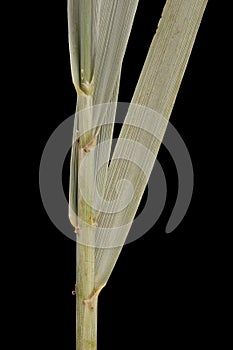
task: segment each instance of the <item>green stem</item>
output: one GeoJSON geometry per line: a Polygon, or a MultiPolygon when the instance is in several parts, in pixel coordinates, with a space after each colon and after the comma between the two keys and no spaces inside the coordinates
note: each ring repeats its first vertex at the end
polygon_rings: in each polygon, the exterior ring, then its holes
{"type": "Polygon", "coordinates": [[[76,350],[97,350],[97,303],[98,295],[93,295],[93,279],[91,278],[93,274],[93,261],[87,260],[85,259],[90,259],[93,255],[93,248],[82,246],[77,243],[78,254],[77,265],[77,273],[76,296],[76,350]]]}
{"type": "Polygon", "coordinates": [[[78,144],[78,218],[77,241],[76,286],[76,338],[76,350],[95,350],[97,347],[97,301],[98,293],[96,293],[94,288],[95,280],[95,214],[92,206],[94,179],[94,153],[90,146],[94,136],[91,130],[91,125],[93,114],[91,107],[92,105],[92,96],[83,96],[79,98],[79,108],[84,111],[81,117],[78,116],[78,128],[80,132],[80,138],[78,144]]]}

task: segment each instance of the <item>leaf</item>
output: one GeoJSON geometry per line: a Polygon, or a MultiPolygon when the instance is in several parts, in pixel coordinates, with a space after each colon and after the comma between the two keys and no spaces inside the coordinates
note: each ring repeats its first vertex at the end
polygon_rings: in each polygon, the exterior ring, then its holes
{"type": "Polygon", "coordinates": [[[151,45],[126,117],[109,167],[106,187],[98,221],[98,227],[96,231],[96,246],[101,248],[96,248],[95,275],[95,281],[96,287],[106,283],[116,262],[129,231],[153,167],[172,110],[191,52],[205,8],[208,0],[167,0],[157,31],[151,45]],[[132,191],[127,190],[131,186],[132,191]],[[125,208],[121,207],[124,202],[125,208]]]}

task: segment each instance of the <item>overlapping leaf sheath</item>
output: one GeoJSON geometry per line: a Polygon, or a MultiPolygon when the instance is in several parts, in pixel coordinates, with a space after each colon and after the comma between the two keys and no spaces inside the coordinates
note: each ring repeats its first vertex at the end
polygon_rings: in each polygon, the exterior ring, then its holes
{"type": "Polygon", "coordinates": [[[78,226],[77,212],[78,198],[78,167],[77,163],[78,155],[77,144],[78,138],[83,147],[98,135],[98,143],[105,141],[105,146],[104,153],[97,154],[96,162],[100,158],[105,160],[102,170],[102,175],[99,179],[100,187],[104,188],[111,146],[111,141],[115,115],[111,105],[108,112],[105,106],[94,114],[86,112],[86,117],[80,120],[78,112],[95,105],[117,101],[122,63],[138,3],[138,0],[119,1],[115,0],[68,0],[69,41],[70,45],[71,68],[73,81],[78,95],[77,100],[76,118],[74,124],[72,155],[71,159],[69,212],[70,220],[74,227],[78,226]],[[103,123],[105,125],[100,128],[103,123]]]}

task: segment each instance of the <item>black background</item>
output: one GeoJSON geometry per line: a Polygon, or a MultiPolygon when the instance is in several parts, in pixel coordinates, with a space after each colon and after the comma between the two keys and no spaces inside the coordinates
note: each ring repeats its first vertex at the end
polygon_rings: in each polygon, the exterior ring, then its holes
{"type": "MultiPolygon", "coordinates": [[[[135,242],[125,246],[109,281],[99,298],[98,349],[104,350],[117,349],[165,348],[169,346],[196,346],[208,339],[208,327],[215,316],[210,290],[217,263],[211,248],[212,230],[215,213],[209,209],[212,203],[212,186],[209,180],[212,166],[210,138],[212,117],[215,110],[215,85],[213,79],[213,67],[216,60],[216,48],[217,26],[215,16],[218,11],[211,0],[207,7],[176,103],[170,120],[179,132],[188,147],[193,163],[195,179],[193,198],[187,214],[181,224],[170,234],[165,234],[165,228],[175,202],[178,185],[176,170],[169,154],[162,145],[158,158],[166,175],[168,194],[165,208],[157,223],[148,233],[135,242]]],[[[38,206],[32,215],[36,216],[36,227],[25,236],[31,241],[26,267],[33,270],[28,280],[29,287],[24,290],[27,301],[23,306],[31,311],[24,333],[26,341],[32,336],[41,347],[59,350],[75,349],[75,297],[70,293],[74,289],[75,277],[75,244],[57,230],[50,221],[43,207],[37,186],[38,180],[35,180],[38,206]]],[[[36,72],[31,75],[31,85],[36,81],[40,89],[33,89],[32,105],[39,122],[32,118],[38,137],[35,147],[38,156],[32,162],[38,174],[40,158],[44,147],[50,135],[61,122],[74,113],[76,100],[75,92],[71,81],[67,34],[66,1],[52,1],[39,10],[40,30],[33,33],[34,43],[33,48],[37,64],[36,72]]],[[[129,102],[131,98],[165,1],[140,1],[123,66],[119,102],[129,102]]],[[[68,176],[68,166],[64,170],[64,187],[67,192],[68,176]]],[[[219,73],[216,68],[214,72],[216,80],[219,73]]],[[[31,58],[28,63],[30,68],[31,58]]]]}

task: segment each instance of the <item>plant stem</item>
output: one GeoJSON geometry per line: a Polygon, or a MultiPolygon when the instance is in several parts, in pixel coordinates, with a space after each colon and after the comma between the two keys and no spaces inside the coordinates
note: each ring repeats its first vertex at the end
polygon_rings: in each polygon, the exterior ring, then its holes
{"type": "Polygon", "coordinates": [[[78,255],[77,260],[77,273],[76,296],[76,350],[95,350],[97,347],[97,303],[98,295],[93,295],[93,286],[94,282],[92,278],[93,272],[94,261],[86,259],[92,259],[93,255],[93,247],[88,247],[82,246],[77,243],[77,250],[78,255]]]}
{"type": "Polygon", "coordinates": [[[93,77],[94,61],[96,43],[98,16],[99,1],[89,0],[82,0],[76,1],[70,0],[68,3],[69,26],[71,61],[73,76],[73,80],[78,94],[77,99],[77,106],[74,127],[71,161],[69,217],[71,222],[77,234],[76,252],[77,250],[76,273],[76,350],[94,350],[97,346],[97,295],[94,288],[95,272],[95,226],[96,216],[92,206],[92,199],[94,191],[94,162],[95,162],[93,149],[97,135],[93,135],[92,125],[93,115],[92,109],[93,103],[93,77]]]}
{"type": "Polygon", "coordinates": [[[88,305],[84,305],[82,300],[78,297],[76,302],[77,308],[77,331],[76,346],[76,350],[96,350],[97,348],[97,299],[96,301],[94,309],[89,309],[88,305]]]}
{"type": "Polygon", "coordinates": [[[91,131],[92,113],[92,100],[92,96],[83,96],[78,98],[78,102],[77,113],[80,107],[85,111],[77,115],[77,125],[80,132],[78,143],[78,217],[77,240],[76,284],[76,350],[95,350],[97,347],[97,300],[98,294],[95,293],[94,285],[95,277],[95,214],[91,204],[92,203],[94,180],[94,151],[88,148],[92,141],[94,136],[91,131]]]}

